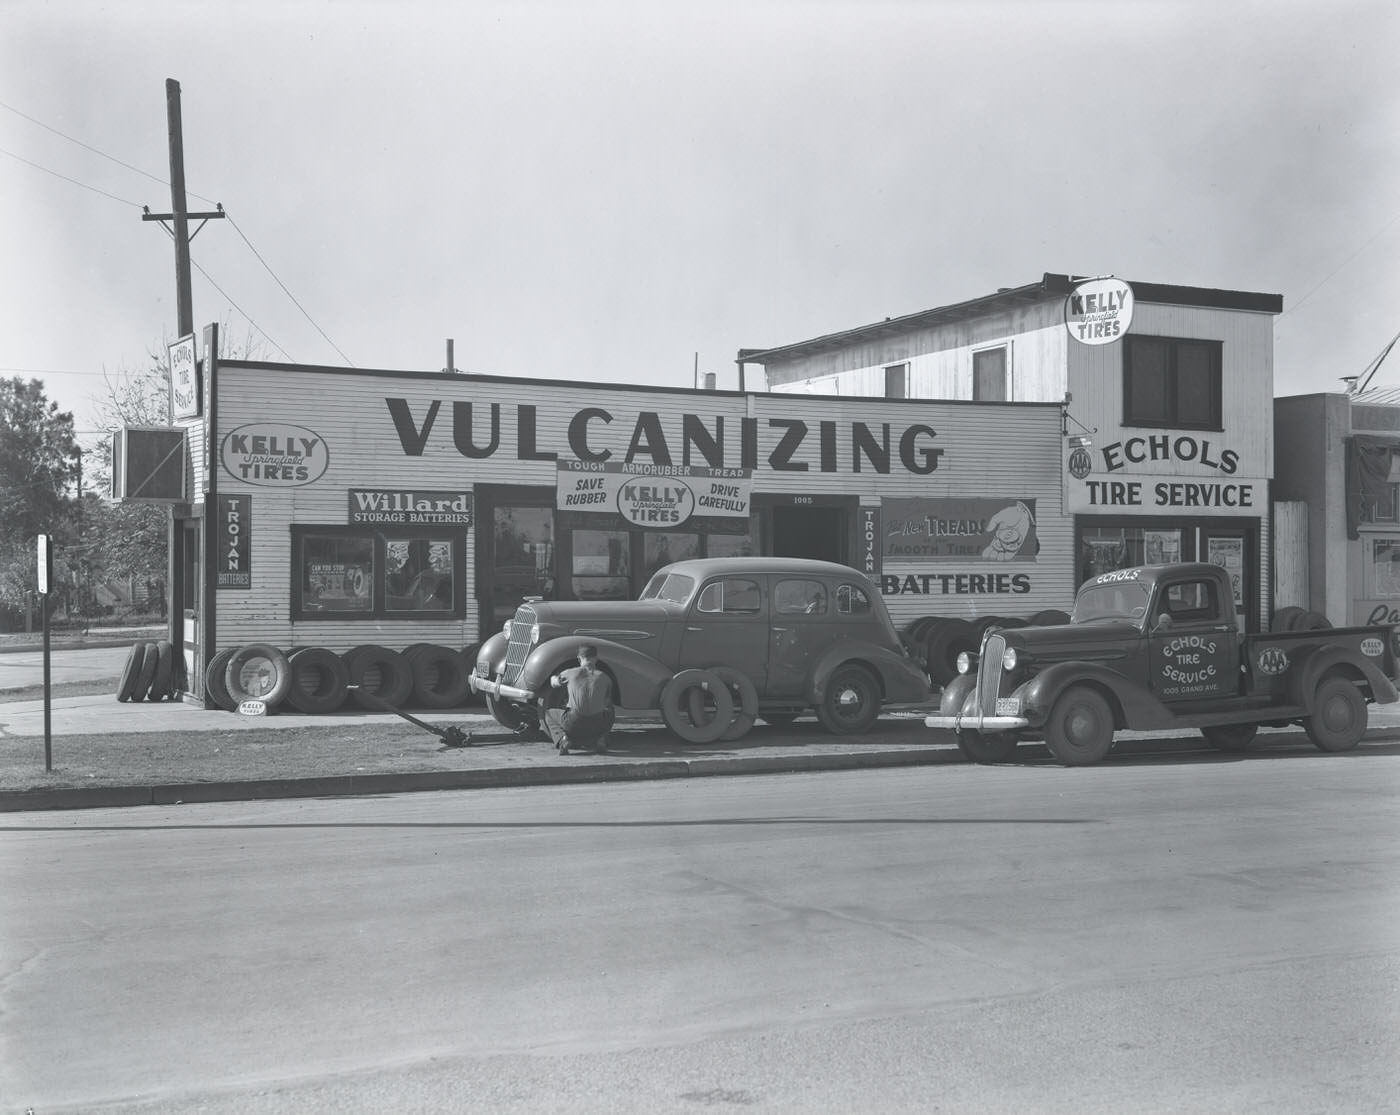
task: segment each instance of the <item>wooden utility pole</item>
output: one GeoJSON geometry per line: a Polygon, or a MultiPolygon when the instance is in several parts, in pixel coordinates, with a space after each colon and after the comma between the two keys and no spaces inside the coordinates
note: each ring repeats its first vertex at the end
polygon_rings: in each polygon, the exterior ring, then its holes
{"type": "Polygon", "coordinates": [[[195,235],[209,219],[223,219],[225,214],[220,203],[216,212],[188,213],[183,158],[182,120],[179,83],[174,79],[167,79],[166,84],[172,212],[165,214],[151,214],[148,207],[143,210],[142,221],[160,221],[172,235],[175,247],[177,299],[177,337],[186,337],[194,332],[189,245],[193,237],[189,232],[189,220],[198,219],[201,223],[195,235]],[[164,225],[166,221],[172,222],[173,228],[164,225]]]}
{"type": "MultiPolygon", "coordinates": [[[[194,235],[210,220],[224,218],[222,204],[217,205],[217,212],[188,213],[184,171],[180,85],[175,79],[167,79],[166,85],[171,197],[171,213],[151,214],[148,207],[143,209],[142,221],[160,221],[173,238],[175,251],[177,299],[177,338],[193,335],[192,287],[189,222],[192,218],[202,221],[194,235]]],[[[200,596],[198,576],[187,578],[186,570],[202,566],[204,544],[195,530],[187,533],[183,520],[192,517],[188,507],[178,508],[172,505],[169,513],[166,604],[169,637],[182,661],[185,642],[184,613],[187,608],[192,610],[200,628],[209,617],[200,596]],[[186,547],[191,547],[197,552],[187,555],[186,547]]],[[[192,692],[202,690],[202,680],[189,679],[192,692]]],[[[168,421],[173,424],[174,414],[168,410],[168,421]]],[[[202,662],[201,655],[196,654],[196,665],[202,662]]],[[[197,640],[204,642],[202,629],[197,640]]]]}

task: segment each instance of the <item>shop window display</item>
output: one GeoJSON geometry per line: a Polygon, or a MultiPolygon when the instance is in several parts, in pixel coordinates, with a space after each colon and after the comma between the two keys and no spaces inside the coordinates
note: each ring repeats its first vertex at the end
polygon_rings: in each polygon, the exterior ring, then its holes
{"type": "Polygon", "coordinates": [[[352,537],[307,535],[301,539],[301,574],[300,578],[302,611],[322,612],[348,616],[355,613],[369,613],[373,611],[373,539],[369,537],[352,537]]]}
{"type": "Polygon", "coordinates": [[[700,557],[700,535],[696,533],[668,532],[648,532],[644,537],[644,561],[648,577],[660,568],[673,562],[700,557]]]}
{"type": "Polygon", "coordinates": [[[1164,529],[1130,527],[1094,528],[1085,530],[1081,538],[1080,583],[1103,573],[1140,565],[1174,563],[1182,560],[1182,532],[1178,529],[1164,529]]]}
{"type": "Polygon", "coordinates": [[[351,528],[340,534],[321,529],[293,528],[293,615],[299,619],[345,620],[369,617],[403,617],[460,616],[462,612],[459,560],[460,538],[406,532],[390,534],[372,530],[351,528]]]}
{"type": "Polygon", "coordinates": [[[631,567],[630,540],[627,532],[577,529],[572,532],[572,589],[575,599],[629,599],[631,594],[630,585],[631,567]]]}
{"type": "Polygon", "coordinates": [[[1368,558],[1365,571],[1367,595],[1377,599],[1400,599],[1400,537],[1374,537],[1368,540],[1368,558]]]}

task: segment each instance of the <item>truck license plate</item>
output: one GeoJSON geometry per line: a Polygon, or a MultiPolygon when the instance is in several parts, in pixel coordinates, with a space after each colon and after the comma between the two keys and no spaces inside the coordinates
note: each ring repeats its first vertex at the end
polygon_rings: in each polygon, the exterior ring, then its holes
{"type": "Polygon", "coordinates": [[[996,715],[1001,716],[1019,716],[1021,710],[1020,703],[1020,699],[1015,697],[999,697],[996,701],[996,715]]]}

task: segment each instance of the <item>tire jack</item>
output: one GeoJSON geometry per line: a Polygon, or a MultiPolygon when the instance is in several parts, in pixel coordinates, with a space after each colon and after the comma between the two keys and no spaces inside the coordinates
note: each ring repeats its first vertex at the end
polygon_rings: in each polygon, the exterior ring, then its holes
{"type": "Polygon", "coordinates": [[[368,699],[370,703],[383,711],[390,712],[411,723],[441,738],[447,748],[461,748],[471,746],[473,734],[470,730],[464,731],[454,724],[444,727],[428,723],[398,709],[367,689],[354,685],[348,685],[346,689],[355,691],[358,697],[368,699]]]}

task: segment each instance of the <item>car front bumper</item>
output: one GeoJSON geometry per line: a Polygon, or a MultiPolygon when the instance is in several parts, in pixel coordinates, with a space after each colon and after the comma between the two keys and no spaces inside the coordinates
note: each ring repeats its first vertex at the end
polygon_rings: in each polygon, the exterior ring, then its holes
{"type": "Polygon", "coordinates": [[[469,679],[470,688],[475,692],[498,699],[503,699],[523,703],[534,702],[536,695],[532,690],[522,688],[472,674],[469,679]]]}

